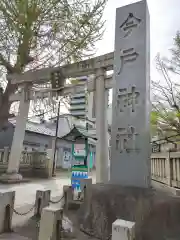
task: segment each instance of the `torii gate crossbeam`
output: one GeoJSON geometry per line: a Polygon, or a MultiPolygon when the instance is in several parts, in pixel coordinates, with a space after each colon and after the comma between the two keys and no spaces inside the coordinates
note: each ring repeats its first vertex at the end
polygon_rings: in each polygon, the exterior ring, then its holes
{"type": "Polygon", "coordinates": [[[32,83],[45,82],[49,81],[53,72],[60,71],[63,77],[66,78],[71,78],[76,77],[87,76],[95,73],[96,70],[102,68],[106,70],[106,71],[113,70],[114,56],[114,52],[113,52],[93,58],[75,63],[71,64],[69,64],[59,67],[54,67],[41,69],[33,71],[33,70],[28,71],[22,74],[11,74],[7,75],[7,80],[11,80],[12,85],[13,84],[32,83]]]}

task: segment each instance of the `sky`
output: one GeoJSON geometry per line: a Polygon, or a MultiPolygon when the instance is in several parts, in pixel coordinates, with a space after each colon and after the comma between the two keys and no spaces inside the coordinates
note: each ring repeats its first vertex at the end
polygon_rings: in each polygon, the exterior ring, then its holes
{"type": "MultiPolygon", "coordinates": [[[[177,31],[180,30],[180,0],[147,0],[149,10],[150,14],[150,21],[151,47],[150,45],[151,53],[151,79],[156,80],[159,78],[159,74],[156,69],[155,64],[155,58],[158,52],[163,56],[167,56],[170,54],[169,49],[171,49],[173,45],[173,39],[177,31]]],[[[102,40],[96,44],[97,51],[97,55],[99,55],[114,51],[115,22],[116,8],[133,3],[138,1],[136,0],[109,0],[106,6],[104,14],[104,18],[106,21],[106,26],[105,24],[106,30],[102,40]]]]}
{"type": "MultiPolygon", "coordinates": [[[[173,46],[173,39],[179,29],[180,32],[180,0],[147,0],[150,16],[150,34],[151,38],[150,41],[151,63],[151,79],[155,81],[161,79],[161,75],[156,69],[155,58],[158,53],[165,57],[170,57],[170,50],[173,46]]],[[[116,12],[116,8],[117,8],[139,1],[135,0],[108,0],[104,13],[103,17],[106,22],[105,27],[105,32],[101,41],[95,44],[97,49],[96,56],[101,55],[110,52],[114,51],[115,24],[116,12]]],[[[110,103],[112,100],[112,94],[110,94],[110,103]]],[[[61,107],[62,111],[66,112],[65,108],[61,107]]]]}
{"type": "MultiPolygon", "coordinates": [[[[158,53],[165,57],[170,56],[170,50],[173,46],[173,39],[175,36],[177,31],[180,30],[180,0],[147,0],[149,10],[150,14],[150,30],[151,40],[150,44],[151,58],[151,80],[159,80],[162,76],[157,72],[155,64],[155,58],[158,53]]],[[[108,0],[104,13],[104,20],[107,20],[105,25],[106,29],[103,37],[101,41],[96,44],[97,51],[96,55],[101,55],[109,52],[114,51],[115,24],[116,12],[116,8],[133,3],[138,1],[136,0],[108,0]]],[[[62,105],[61,110],[62,114],[63,113],[67,112],[67,109],[62,105]]],[[[110,101],[112,101],[112,94],[110,94],[110,101]]]]}

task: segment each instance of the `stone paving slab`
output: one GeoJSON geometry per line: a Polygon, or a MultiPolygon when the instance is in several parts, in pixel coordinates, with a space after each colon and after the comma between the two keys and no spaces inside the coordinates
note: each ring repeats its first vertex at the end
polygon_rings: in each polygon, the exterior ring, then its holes
{"type": "Polygon", "coordinates": [[[38,239],[39,227],[39,220],[37,220],[37,219],[33,217],[24,221],[23,225],[17,226],[13,228],[14,232],[22,236],[28,238],[26,239],[36,240],[38,239]]]}

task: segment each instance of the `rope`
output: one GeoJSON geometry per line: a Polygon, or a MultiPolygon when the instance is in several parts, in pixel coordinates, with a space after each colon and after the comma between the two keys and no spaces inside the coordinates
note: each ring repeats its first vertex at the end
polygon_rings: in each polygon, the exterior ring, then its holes
{"type": "Polygon", "coordinates": [[[35,206],[35,203],[27,212],[21,213],[19,212],[13,208],[12,209],[14,213],[20,216],[24,216],[30,213],[30,211],[31,213],[35,206]]]}
{"type": "Polygon", "coordinates": [[[50,203],[55,204],[60,203],[64,197],[64,194],[60,199],[56,201],[50,200],[50,203]]]}

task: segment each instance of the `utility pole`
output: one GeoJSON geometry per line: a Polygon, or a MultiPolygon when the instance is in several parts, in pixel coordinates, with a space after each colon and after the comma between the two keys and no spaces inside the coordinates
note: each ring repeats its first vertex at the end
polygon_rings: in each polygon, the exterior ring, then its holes
{"type": "Polygon", "coordinates": [[[53,151],[54,151],[53,156],[53,165],[52,172],[52,176],[56,176],[55,175],[56,170],[55,172],[56,169],[56,152],[57,148],[56,144],[57,146],[58,131],[59,123],[60,109],[60,101],[59,99],[58,108],[56,123],[56,127],[55,140],[55,145],[53,151]]]}

